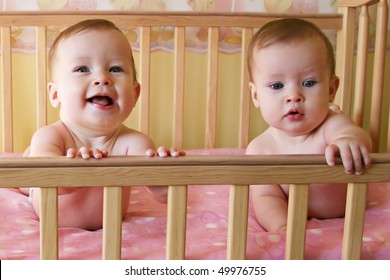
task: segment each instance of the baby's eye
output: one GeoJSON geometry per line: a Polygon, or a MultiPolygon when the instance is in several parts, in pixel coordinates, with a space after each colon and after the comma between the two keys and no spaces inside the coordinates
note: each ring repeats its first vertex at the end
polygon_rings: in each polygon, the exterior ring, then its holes
{"type": "Polygon", "coordinates": [[[301,84],[305,87],[312,87],[316,85],[317,83],[316,81],[312,80],[307,80],[309,81],[305,81],[301,84]]]}
{"type": "Polygon", "coordinates": [[[89,68],[85,66],[80,66],[76,68],[75,71],[75,72],[84,73],[89,72],[89,68]]]}
{"type": "Polygon", "coordinates": [[[284,88],[284,84],[280,82],[278,82],[270,84],[270,88],[275,90],[279,90],[283,88],[284,88]]]}
{"type": "Polygon", "coordinates": [[[109,71],[112,72],[116,73],[120,72],[124,72],[123,71],[122,67],[116,66],[112,66],[114,67],[111,67],[109,71]]]}

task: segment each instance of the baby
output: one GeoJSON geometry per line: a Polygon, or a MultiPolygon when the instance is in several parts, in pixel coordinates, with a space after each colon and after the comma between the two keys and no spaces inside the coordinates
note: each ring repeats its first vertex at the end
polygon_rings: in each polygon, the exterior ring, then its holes
{"type": "MultiPolygon", "coordinates": [[[[25,151],[25,156],[35,157],[42,156],[60,156],[90,158],[100,159],[109,155],[120,155],[175,156],[183,155],[185,152],[174,149],[168,150],[163,147],[156,150],[155,145],[149,137],[123,124],[132,111],[140,95],[140,86],[136,78],[136,73],[131,48],[124,34],[110,21],[95,19],[80,22],[64,30],[55,40],[49,53],[49,64],[51,69],[52,81],[48,83],[48,91],[51,104],[54,108],[58,108],[60,113],[60,120],[50,125],[38,129],[32,138],[30,147],[25,151]]],[[[73,188],[64,186],[58,189],[59,227],[75,227],[93,230],[102,228],[102,218],[103,192],[102,188],[73,188]]],[[[28,191],[38,217],[39,211],[40,192],[38,188],[33,188],[28,191]]],[[[130,200],[130,187],[123,187],[122,211],[124,216],[130,200]]],[[[166,187],[153,187],[149,189],[156,194],[156,198],[161,201],[166,201],[166,187]]]]}
{"type": "MultiPolygon", "coordinates": [[[[328,164],[333,167],[337,155],[341,157],[346,174],[361,174],[371,163],[370,155],[372,143],[368,133],[354,123],[344,114],[330,109],[329,103],[333,102],[340,81],[335,75],[335,62],[332,45],[324,34],[312,23],[297,19],[282,19],[266,24],[254,35],[249,46],[248,65],[251,81],[249,85],[254,106],[259,109],[265,121],[269,124],[269,128],[250,142],[246,151],[247,155],[266,154],[324,154],[328,164]]],[[[289,190],[287,185],[251,185],[251,197],[257,218],[261,226],[268,231],[276,231],[284,229],[287,223],[287,205],[289,190]]],[[[344,217],[346,190],[346,184],[310,184],[308,211],[308,217],[323,218],[344,217]]]]}

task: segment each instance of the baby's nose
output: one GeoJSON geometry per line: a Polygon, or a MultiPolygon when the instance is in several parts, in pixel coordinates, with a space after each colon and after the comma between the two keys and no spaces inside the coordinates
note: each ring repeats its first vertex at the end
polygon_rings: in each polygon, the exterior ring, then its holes
{"type": "Polygon", "coordinates": [[[104,85],[106,86],[111,85],[112,82],[110,78],[109,78],[107,74],[103,74],[104,73],[97,75],[97,76],[94,81],[94,85],[104,85]]]}
{"type": "Polygon", "coordinates": [[[300,91],[297,89],[298,90],[293,90],[288,94],[287,99],[286,97],[287,102],[301,102],[305,99],[304,98],[300,91]]]}
{"type": "Polygon", "coordinates": [[[286,100],[289,102],[301,102],[303,101],[303,97],[301,96],[292,96],[294,97],[290,97],[286,100]]]}

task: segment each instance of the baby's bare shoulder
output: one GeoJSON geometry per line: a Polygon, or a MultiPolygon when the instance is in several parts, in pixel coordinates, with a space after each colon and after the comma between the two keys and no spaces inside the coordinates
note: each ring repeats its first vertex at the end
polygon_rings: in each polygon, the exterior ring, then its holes
{"type": "Polygon", "coordinates": [[[327,134],[332,133],[341,129],[352,128],[358,128],[358,127],[353,121],[350,117],[341,112],[342,113],[336,113],[330,110],[330,112],[327,117],[318,130],[319,132],[327,134]]]}
{"type": "Polygon", "coordinates": [[[340,123],[350,123],[352,124],[353,122],[351,118],[342,112],[336,113],[338,112],[334,112],[331,110],[329,110],[329,113],[324,123],[325,124],[336,124],[336,125],[340,123]]]}
{"type": "Polygon", "coordinates": [[[264,132],[265,133],[260,134],[249,143],[246,150],[246,154],[250,155],[251,154],[255,154],[253,155],[260,154],[266,154],[267,152],[271,147],[271,143],[273,143],[272,138],[268,133],[264,132]]]}
{"type": "Polygon", "coordinates": [[[63,123],[59,121],[54,123],[40,128],[35,132],[33,137],[43,138],[43,139],[55,141],[59,138],[66,138],[66,135],[69,135],[69,133],[65,126],[62,124],[63,123]]]}
{"type": "Polygon", "coordinates": [[[124,127],[121,132],[118,136],[115,146],[121,150],[126,150],[128,154],[140,154],[144,155],[147,149],[155,149],[155,145],[151,138],[139,131],[126,127],[124,127]]]}

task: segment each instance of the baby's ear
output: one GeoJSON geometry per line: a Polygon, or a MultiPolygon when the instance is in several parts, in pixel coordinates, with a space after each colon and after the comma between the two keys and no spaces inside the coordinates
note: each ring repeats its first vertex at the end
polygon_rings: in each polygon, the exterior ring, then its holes
{"type": "Polygon", "coordinates": [[[141,88],[140,84],[137,82],[134,87],[134,91],[135,95],[137,101],[140,95],[141,89],[141,88]]]}
{"type": "Polygon", "coordinates": [[[55,108],[58,108],[60,105],[60,101],[58,97],[58,93],[57,91],[56,84],[53,82],[49,82],[47,88],[51,105],[55,108]]]}
{"type": "Polygon", "coordinates": [[[329,87],[329,101],[330,103],[334,101],[339,85],[339,78],[336,76],[335,76],[332,78],[331,79],[329,87]]]}
{"type": "Polygon", "coordinates": [[[259,103],[257,91],[256,87],[253,82],[249,82],[249,84],[248,85],[250,90],[253,103],[256,108],[258,108],[259,107],[259,103]]]}

